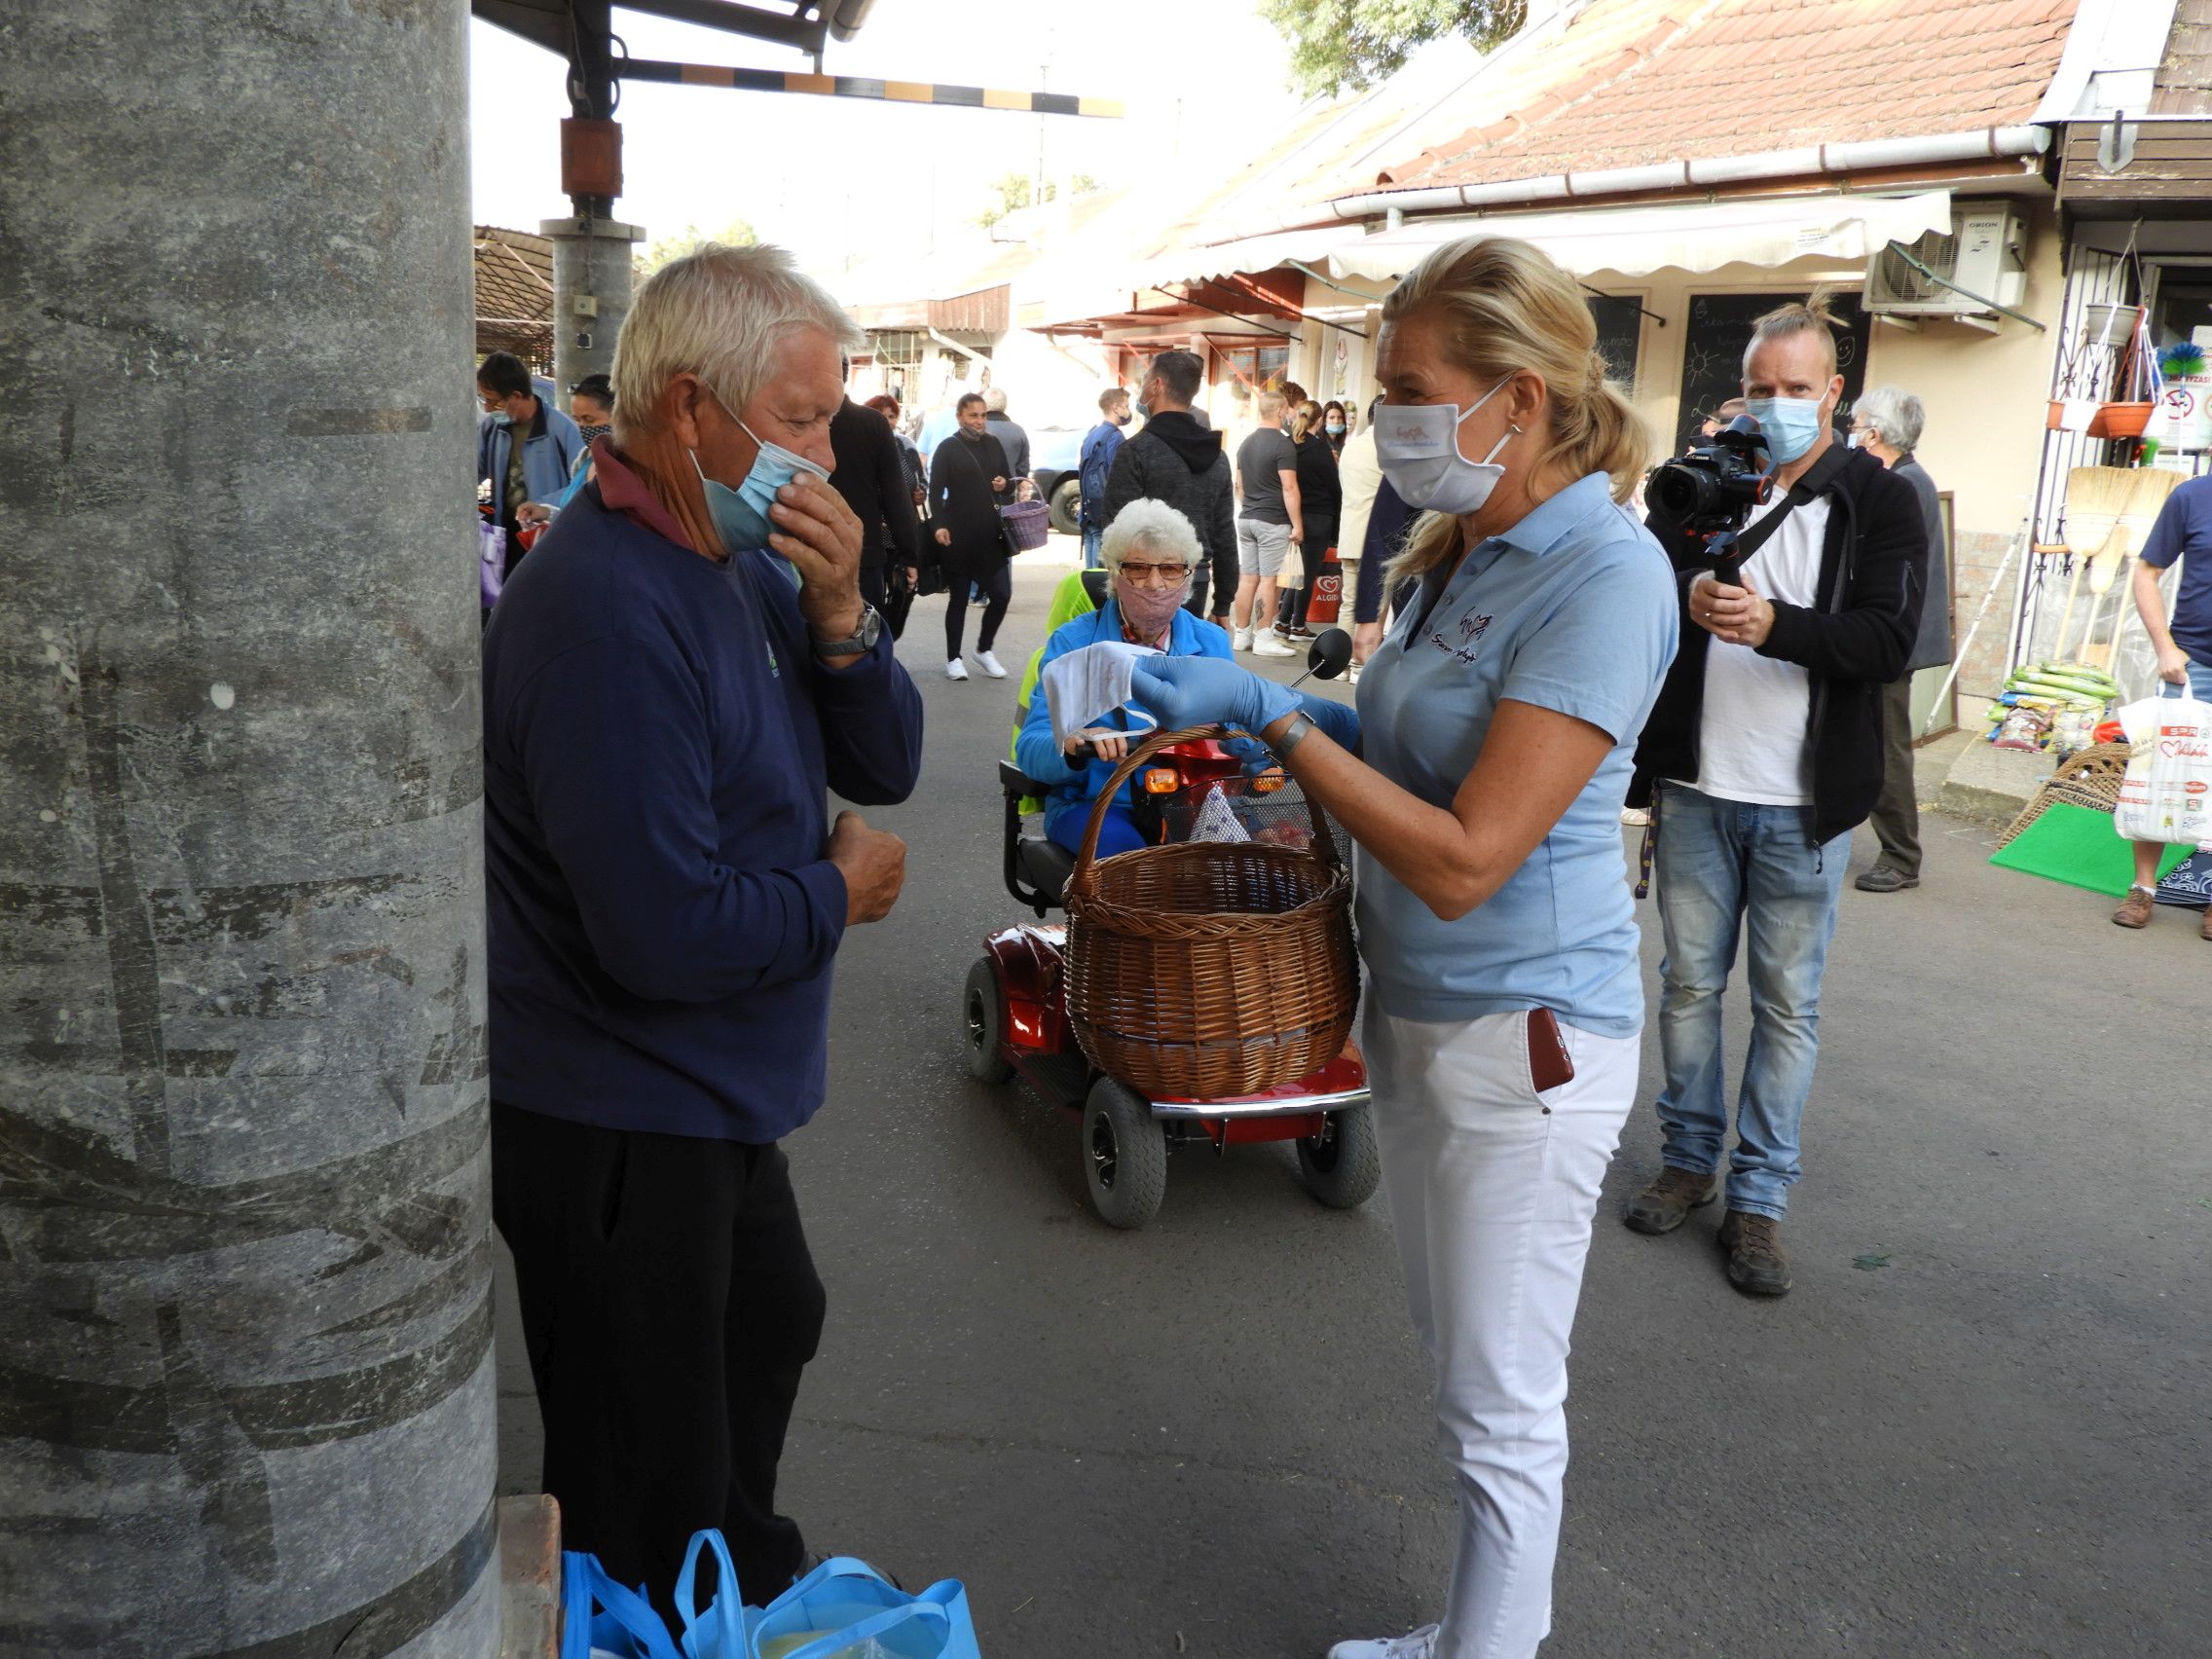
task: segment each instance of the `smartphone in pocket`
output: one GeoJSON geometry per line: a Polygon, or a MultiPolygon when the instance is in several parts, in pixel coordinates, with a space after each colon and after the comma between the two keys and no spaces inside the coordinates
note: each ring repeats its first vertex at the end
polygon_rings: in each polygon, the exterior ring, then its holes
{"type": "Polygon", "coordinates": [[[1561,1087],[1572,1080],[1575,1074],[1571,1058],[1555,1014],[1547,1008],[1539,1008],[1529,1012],[1527,1024],[1528,1048],[1531,1085],[1538,1093],[1561,1087]]]}

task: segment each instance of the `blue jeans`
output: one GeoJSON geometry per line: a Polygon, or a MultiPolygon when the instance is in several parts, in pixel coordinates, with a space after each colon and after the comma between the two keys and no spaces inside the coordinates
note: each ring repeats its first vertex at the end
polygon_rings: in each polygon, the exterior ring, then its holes
{"type": "Polygon", "coordinates": [[[1082,532],[1083,569],[1098,570],[1103,568],[1102,549],[1103,528],[1085,527],[1082,532]]]}
{"type": "Polygon", "coordinates": [[[1657,1103],[1666,1164],[1705,1175],[1717,1171],[1729,1132],[1722,1046],[1722,996],[1736,960],[1740,934],[1748,937],[1752,1025],[1736,1115],[1736,1143],[1726,1183],[1727,1207],[1781,1219],[1788,1189],[1799,1177],[1799,1128],[1817,1059],[1820,988],[1848,862],[1849,832],[1819,846],[1810,840],[1810,808],[1752,805],[1721,799],[1674,784],[1661,784],[1655,871],[1665,949],[1659,1027],[1666,1084],[1657,1103]]]}

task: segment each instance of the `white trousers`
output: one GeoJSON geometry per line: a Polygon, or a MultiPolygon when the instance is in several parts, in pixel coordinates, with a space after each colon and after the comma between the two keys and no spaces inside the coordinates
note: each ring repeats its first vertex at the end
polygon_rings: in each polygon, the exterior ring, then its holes
{"type": "Polygon", "coordinates": [[[1539,1094],[1530,1082],[1526,1014],[1516,1012],[1449,1024],[1396,1019],[1369,1005],[1363,1032],[1383,1172],[1414,1323],[1433,1362],[1439,1444],[1456,1478],[1461,1529],[1436,1659],[1529,1659],[1549,1633],[1551,1582],[1560,1526],[1567,1447],[1564,1408],[1570,1332],[1601,1183],[1637,1091],[1640,1043],[1561,1026],[1576,1074],[1570,1083],[1539,1094]]]}

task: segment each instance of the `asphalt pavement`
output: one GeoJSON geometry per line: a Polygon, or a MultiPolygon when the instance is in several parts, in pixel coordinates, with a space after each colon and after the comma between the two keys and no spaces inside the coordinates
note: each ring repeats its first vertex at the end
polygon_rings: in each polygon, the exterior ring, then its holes
{"type": "MultiPolygon", "coordinates": [[[[1797,1288],[1779,1302],[1743,1299],[1721,1277],[1716,1205],[1660,1240],[1626,1232],[1619,1207],[1657,1166],[1655,1031],[1646,1030],[1643,1088],[1600,1207],[1570,1368],[1572,1458],[1548,1659],[1654,1655],[2201,1656],[2211,1652],[2212,1138],[2208,1131],[2212,953],[2191,913],[2164,908],[2140,936],[2108,925],[2109,900],[1988,866],[1989,830],[1927,816],[1925,886],[1881,898],[1848,890],[1825,981],[1821,1063],[1805,1122],[1805,1168],[1785,1232],[1797,1288]]],[[[913,801],[868,817],[909,841],[907,887],[892,918],[849,936],[838,961],[829,1105],[788,1145],[830,1311],[784,1459],[784,1501],[816,1547],[878,1560],[909,1583],[964,1578],[987,1659],[1317,1658],[1338,1638],[1399,1631],[1439,1615],[1456,1521],[1381,1196],[1357,1213],[1326,1212],[1302,1192],[1287,1146],[1176,1154],[1161,1217],[1142,1234],[1112,1233],[1088,1212],[1075,1125],[1020,1088],[973,1083],[963,1068],[958,994],[984,933],[1018,914],[999,884],[998,759],[1008,748],[1014,683],[942,678],[940,600],[920,603],[901,648],[928,706],[927,766],[913,801]]],[[[502,1491],[537,1489],[537,1426],[501,1264],[502,1491]]],[[[1045,605],[1073,542],[1023,558],[999,654],[1014,669],[1042,642],[1045,605]]],[[[1656,998],[1657,917],[1643,906],[1647,982],[1656,998]]],[[[1736,1064],[1748,1025],[1740,985],[1727,1013],[1736,1064]]]]}

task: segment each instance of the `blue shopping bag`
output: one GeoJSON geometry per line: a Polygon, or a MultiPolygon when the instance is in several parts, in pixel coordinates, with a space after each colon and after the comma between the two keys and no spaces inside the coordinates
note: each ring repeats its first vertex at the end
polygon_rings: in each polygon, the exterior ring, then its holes
{"type": "Polygon", "coordinates": [[[594,1555],[578,1552],[563,1552],[563,1631],[561,1659],[593,1659],[594,1655],[611,1655],[615,1659],[681,1659],[665,1626],[641,1591],[632,1591],[612,1579],[594,1555]]]}
{"type": "Polygon", "coordinates": [[[894,1586],[865,1563],[852,1558],[830,1558],[756,1613],[750,1612],[745,1659],[824,1659],[871,1641],[892,1659],[980,1659],[964,1587],[958,1580],[943,1580],[915,1596],[894,1586]],[[818,1634],[816,1640],[791,1648],[793,1638],[818,1634]]]}
{"type": "Polygon", "coordinates": [[[747,1641],[750,1623],[759,1617],[759,1610],[744,1608],[738,1576],[721,1531],[710,1529],[693,1533],[675,1587],[675,1605],[682,1626],[682,1647],[683,1659],[750,1659],[747,1641]],[[702,1551],[712,1551],[719,1568],[715,1601],[702,1614],[696,1604],[697,1571],[702,1551]]]}

